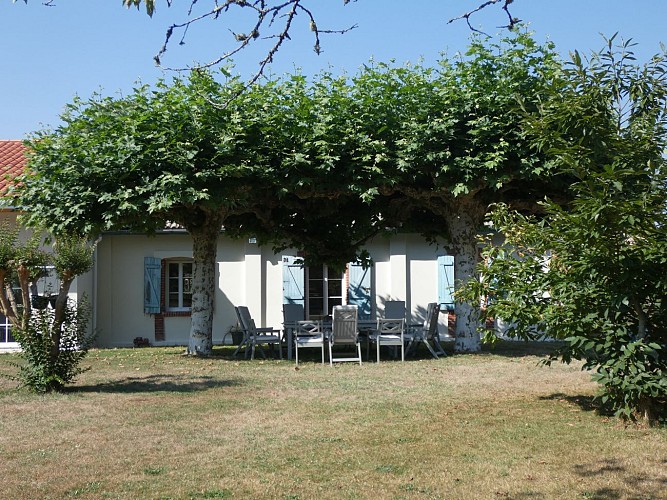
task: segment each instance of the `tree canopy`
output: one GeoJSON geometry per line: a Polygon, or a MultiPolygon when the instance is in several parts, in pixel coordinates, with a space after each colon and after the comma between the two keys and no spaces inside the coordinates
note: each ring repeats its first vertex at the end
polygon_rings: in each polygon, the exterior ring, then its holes
{"type": "MultiPolygon", "coordinates": [[[[20,193],[30,224],[47,224],[56,233],[73,231],[88,234],[121,227],[151,233],[170,220],[179,223],[193,236],[195,261],[209,267],[195,266],[193,324],[200,314],[207,317],[197,338],[210,339],[210,306],[214,284],[201,281],[197,272],[213,275],[215,241],[222,225],[231,235],[252,235],[279,248],[290,246],[303,250],[308,261],[340,265],[353,259],[368,238],[390,226],[445,239],[450,253],[456,255],[457,279],[470,280],[477,258],[476,237],[490,202],[510,199],[530,208],[546,192],[561,193],[566,185],[528,140],[522,123],[546,96],[545,90],[558,85],[558,61],[551,47],[538,47],[528,35],[518,32],[498,44],[477,40],[464,60],[443,60],[439,67],[370,65],[351,78],[323,74],[311,81],[300,75],[255,84],[239,95],[240,80],[226,76],[220,81],[207,71],[193,71],[189,79],[139,87],[129,97],[114,99],[96,96],[87,101],[76,99],[68,108],[59,129],[37,133],[32,142],[31,172],[25,179],[20,193]]],[[[457,303],[457,350],[479,350],[474,306],[457,303]]]]}
{"type": "MultiPolygon", "coordinates": [[[[562,85],[560,78],[560,61],[551,45],[539,46],[527,33],[518,31],[497,42],[482,37],[474,39],[465,57],[453,60],[443,59],[437,68],[376,66],[367,68],[353,80],[353,91],[363,117],[365,140],[362,145],[361,161],[371,173],[374,188],[385,205],[383,215],[404,230],[415,230],[429,237],[443,239],[450,254],[456,255],[455,272],[457,279],[466,282],[474,276],[474,267],[477,261],[477,237],[490,203],[506,200],[522,210],[534,211],[538,209],[538,201],[549,193],[560,199],[565,198],[570,180],[533,145],[529,132],[524,126],[525,120],[562,85]]],[[[455,311],[457,316],[456,350],[475,352],[480,346],[476,330],[475,306],[457,302],[455,311]]]]}

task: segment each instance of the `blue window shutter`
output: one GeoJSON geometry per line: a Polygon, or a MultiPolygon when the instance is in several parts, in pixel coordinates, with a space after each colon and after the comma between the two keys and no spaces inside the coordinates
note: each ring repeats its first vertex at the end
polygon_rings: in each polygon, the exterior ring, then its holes
{"type": "Polygon", "coordinates": [[[305,279],[304,268],[302,263],[302,259],[292,256],[283,256],[282,261],[283,287],[283,304],[299,304],[305,307],[304,295],[304,288],[305,279]]]}
{"type": "Polygon", "coordinates": [[[348,302],[349,304],[358,306],[358,315],[359,319],[371,319],[372,308],[371,305],[371,267],[364,269],[359,263],[349,263],[349,281],[348,302]]]}
{"type": "Polygon", "coordinates": [[[438,301],[442,310],[453,310],[455,305],[454,296],[455,285],[454,268],[454,256],[450,255],[442,255],[437,257],[438,273],[438,301]]]}
{"type": "Polygon", "coordinates": [[[160,314],[161,272],[161,261],[159,258],[151,257],[144,257],[144,312],[147,314],[160,314]]]}

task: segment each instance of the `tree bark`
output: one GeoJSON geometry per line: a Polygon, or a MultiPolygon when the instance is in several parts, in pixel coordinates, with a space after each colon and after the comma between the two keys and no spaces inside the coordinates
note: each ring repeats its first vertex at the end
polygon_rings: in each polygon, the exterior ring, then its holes
{"type": "Polygon", "coordinates": [[[207,356],[212,354],[212,333],[216,283],[216,256],[218,239],[222,225],[223,217],[213,215],[208,217],[202,224],[195,227],[188,227],[188,231],[193,240],[193,272],[191,320],[191,326],[189,342],[187,353],[193,355],[200,355],[207,356]]]}
{"type": "Polygon", "coordinates": [[[66,271],[63,276],[55,306],[54,320],[50,334],[51,339],[50,360],[52,365],[56,364],[60,353],[62,334],[62,327],[65,321],[67,310],[67,303],[69,296],[69,291],[73,282],[75,277],[70,271],[66,271]]]}
{"type": "MultiPolygon", "coordinates": [[[[479,230],[483,223],[486,210],[486,206],[473,198],[465,198],[457,197],[447,204],[444,215],[449,232],[449,241],[450,251],[455,257],[454,271],[457,282],[464,284],[475,277],[475,267],[478,261],[477,239],[479,230]]],[[[455,306],[456,321],[455,336],[455,352],[478,352],[481,348],[481,338],[478,330],[479,322],[479,305],[456,301],[455,306]]]]}

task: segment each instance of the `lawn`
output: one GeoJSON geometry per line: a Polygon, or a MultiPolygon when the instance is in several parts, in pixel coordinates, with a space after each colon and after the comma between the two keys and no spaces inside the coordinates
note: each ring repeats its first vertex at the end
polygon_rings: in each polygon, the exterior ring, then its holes
{"type": "MultiPolygon", "coordinates": [[[[83,364],[92,367],[64,394],[38,396],[16,390],[14,382],[0,378],[0,495],[3,499],[38,498],[270,498],[274,499],[403,498],[667,498],[667,429],[632,427],[595,412],[595,385],[578,366],[538,366],[548,345],[504,344],[476,355],[458,355],[436,360],[423,357],[407,361],[323,366],[311,360],[296,368],[291,361],[231,360],[231,348],[216,347],[214,358],[183,357],[181,348],[93,350],[83,364]]],[[[0,355],[0,373],[12,373],[15,355],[0,355]]]]}

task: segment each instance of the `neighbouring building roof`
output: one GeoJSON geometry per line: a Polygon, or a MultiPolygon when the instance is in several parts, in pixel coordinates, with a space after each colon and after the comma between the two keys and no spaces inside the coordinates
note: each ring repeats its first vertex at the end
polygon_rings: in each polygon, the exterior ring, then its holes
{"type": "Polygon", "coordinates": [[[25,154],[27,149],[21,140],[0,140],[0,197],[4,196],[16,177],[22,173],[27,161],[25,154]]]}

